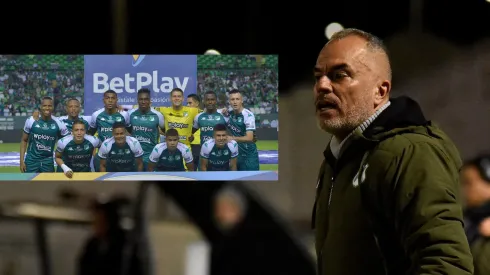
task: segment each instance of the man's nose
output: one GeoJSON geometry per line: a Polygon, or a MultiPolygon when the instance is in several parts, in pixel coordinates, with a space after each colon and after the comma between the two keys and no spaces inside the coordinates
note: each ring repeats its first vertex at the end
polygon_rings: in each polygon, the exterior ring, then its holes
{"type": "Polygon", "coordinates": [[[333,92],[332,83],[329,78],[325,75],[321,77],[320,77],[317,82],[315,86],[315,91],[317,95],[323,94],[327,94],[333,92]]]}

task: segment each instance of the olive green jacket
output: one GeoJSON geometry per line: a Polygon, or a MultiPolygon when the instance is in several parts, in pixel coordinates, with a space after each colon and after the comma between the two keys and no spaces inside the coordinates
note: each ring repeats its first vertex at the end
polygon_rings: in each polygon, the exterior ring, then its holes
{"type": "Polygon", "coordinates": [[[325,159],[321,168],[317,189],[317,197],[313,212],[318,269],[320,275],[376,275],[380,274],[399,275],[433,274],[458,275],[473,274],[473,261],[464,231],[459,189],[459,171],[461,164],[458,150],[445,133],[425,119],[417,103],[406,97],[391,99],[391,105],[377,117],[365,131],[361,132],[357,130],[342,148],[337,160],[328,146],[324,153],[325,159]]]}

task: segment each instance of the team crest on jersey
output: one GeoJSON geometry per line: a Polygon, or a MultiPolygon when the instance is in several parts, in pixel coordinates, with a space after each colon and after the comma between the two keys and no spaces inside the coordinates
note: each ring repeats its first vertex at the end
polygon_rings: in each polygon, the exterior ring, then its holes
{"type": "Polygon", "coordinates": [[[183,116],[186,117],[188,116],[188,112],[183,112],[183,116]]]}
{"type": "Polygon", "coordinates": [[[151,122],[155,121],[155,117],[154,116],[150,116],[149,121],[153,121],[151,122]]]}
{"type": "Polygon", "coordinates": [[[223,155],[224,154],[226,156],[230,153],[228,151],[224,151],[223,155]]]}
{"type": "Polygon", "coordinates": [[[138,119],[138,116],[136,116],[132,117],[136,120],[138,119]]]}
{"type": "Polygon", "coordinates": [[[89,145],[84,145],[84,149],[87,150],[89,150],[89,145]]]}
{"type": "Polygon", "coordinates": [[[121,117],[117,117],[115,118],[116,122],[121,122],[122,118],[121,120],[121,117]]]}
{"type": "Polygon", "coordinates": [[[51,124],[50,127],[53,131],[54,130],[56,129],[56,125],[55,124],[51,124]]]}
{"type": "Polygon", "coordinates": [[[175,158],[176,161],[179,161],[181,159],[180,155],[176,155],[175,158]]]}
{"type": "Polygon", "coordinates": [[[130,150],[129,149],[125,149],[125,154],[130,154],[130,150]]]}

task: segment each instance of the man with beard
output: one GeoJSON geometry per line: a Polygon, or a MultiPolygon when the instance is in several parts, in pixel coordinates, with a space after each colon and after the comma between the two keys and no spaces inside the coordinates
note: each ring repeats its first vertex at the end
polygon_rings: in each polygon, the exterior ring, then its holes
{"type": "Polygon", "coordinates": [[[355,29],[346,29],[336,33],[319,53],[314,69],[315,83],[313,91],[316,115],[320,128],[333,136],[324,152],[324,158],[318,178],[316,200],[313,211],[313,222],[319,275],[355,274],[359,275],[390,274],[441,274],[452,275],[473,274],[473,261],[464,231],[459,181],[460,156],[457,148],[445,133],[425,118],[418,104],[408,97],[390,98],[391,76],[390,62],[384,45],[380,39],[371,34],[355,29]]]}
{"type": "Polygon", "coordinates": [[[490,257],[490,155],[477,157],[466,162],[461,171],[463,191],[466,200],[465,223],[467,237],[471,247],[475,269],[475,275],[481,275],[490,274],[489,255],[490,257]]]}

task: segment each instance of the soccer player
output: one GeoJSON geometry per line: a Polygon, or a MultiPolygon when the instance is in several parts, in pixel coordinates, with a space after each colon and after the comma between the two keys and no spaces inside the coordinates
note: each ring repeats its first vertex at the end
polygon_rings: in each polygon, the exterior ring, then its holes
{"type": "Polygon", "coordinates": [[[214,128],[214,138],[207,140],[201,147],[200,171],[237,171],[237,157],[239,157],[238,143],[232,140],[228,141],[227,127],[223,124],[217,124],[214,128]]]}
{"type": "Polygon", "coordinates": [[[241,93],[236,89],[229,92],[229,102],[232,108],[231,112],[224,111],[224,114],[227,121],[227,126],[232,135],[228,138],[237,142],[239,147],[238,168],[239,171],[256,171],[260,170],[257,147],[254,141],[254,133],[256,129],[255,122],[255,116],[251,111],[243,107],[243,101],[241,93]]]}
{"type": "Polygon", "coordinates": [[[100,140],[92,136],[86,134],[86,126],[83,120],[75,120],[72,125],[72,135],[69,135],[59,140],[57,144],[56,153],[56,163],[58,166],[58,172],[63,172],[68,178],[72,178],[74,172],[91,172],[91,161],[94,149],[100,147],[100,140]]]}
{"type": "Polygon", "coordinates": [[[100,158],[100,172],[132,172],[136,171],[140,172],[143,171],[143,164],[142,157],[144,153],[140,143],[133,137],[126,135],[126,124],[122,122],[115,122],[112,126],[112,136],[103,142],[99,150],[98,155],[100,158]]]}
{"type": "MultiPolygon", "coordinates": [[[[125,123],[126,130],[131,134],[132,130],[128,113],[124,111],[118,111],[117,100],[117,96],[116,92],[112,90],[107,90],[104,94],[103,98],[104,108],[98,110],[93,113],[90,123],[89,134],[93,136],[96,132],[101,142],[103,142],[112,136],[113,131],[112,127],[114,123],[118,122],[125,123]]],[[[96,172],[99,172],[100,162],[100,158],[98,153],[94,158],[94,167],[96,172]]]]}
{"type": "Polygon", "coordinates": [[[144,171],[147,171],[150,154],[155,146],[159,143],[160,135],[159,129],[164,129],[164,118],[162,114],[151,107],[151,95],[149,89],[143,88],[138,91],[137,99],[138,101],[138,108],[129,110],[130,123],[132,128],[132,136],[137,139],[140,143],[144,152],[143,159],[144,171]]]}
{"type": "Polygon", "coordinates": [[[182,105],[183,101],[183,97],[184,93],[180,88],[174,88],[170,94],[172,103],[172,107],[159,107],[155,109],[160,111],[164,117],[165,121],[165,130],[172,129],[176,129],[179,134],[179,141],[184,144],[190,147],[190,142],[189,138],[192,134],[192,127],[195,116],[199,113],[199,109],[182,105]]]}
{"type": "MultiPolygon", "coordinates": [[[[192,129],[192,134],[189,138],[189,139],[191,143],[191,148],[193,156],[194,162],[194,170],[198,168],[200,149],[201,149],[200,130],[194,131],[194,129],[192,129]]],[[[190,94],[187,98],[187,106],[190,107],[198,108],[200,114],[203,111],[200,109],[201,99],[197,94],[190,94]]],[[[197,118],[194,118],[194,122],[195,120],[197,118]]]]}
{"type": "Polygon", "coordinates": [[[53,105],[53,99],[49,97],[44,97],[41,102],[41,116],[37,121],[32,117],[30,117],[26,120],[21,140],[20,151],[20,171],[28,173],[54,172],[54,161],[53,157],[54,153],[54,148],[58,139],[65,136],[69,135],[69,131],[64,124],[53,116],[52,117],[53,105]]]}
{"type": "Polygon", "coordinates": [[[188,171],[194,171],[193,156],[190,148],[179,141],[179,135],[176,129],[169,129],[166,133],[166,138],[165,142],[156,145],[150,155],[149,160],[148,171],[186,171],[186,168],[184,166],[184,161],[188,171]]]}
{"type": "Polygon", "coordinates": [[[86,132],[89,128],[90,123],[91,119],[91,116],[80,116],[81,106],[81,105],[79,100],[75,98],[70,98],[72,99],[68,99],[65,103],[65,107],[66,113],[67,115],[59,117],[59,120],[63,122],[71,133],[72,131],[72,126],[74,122],[79,120],[83,122],[86,128],[85,127],[86,132]]]}

